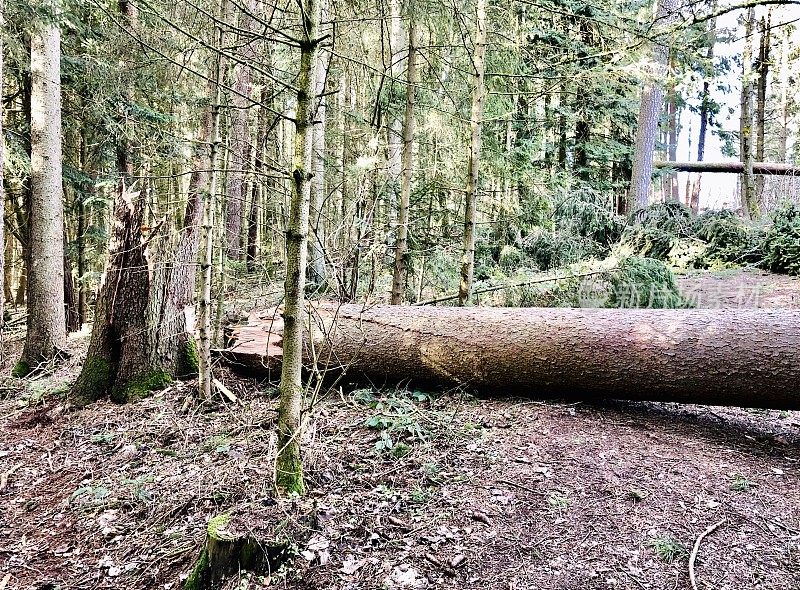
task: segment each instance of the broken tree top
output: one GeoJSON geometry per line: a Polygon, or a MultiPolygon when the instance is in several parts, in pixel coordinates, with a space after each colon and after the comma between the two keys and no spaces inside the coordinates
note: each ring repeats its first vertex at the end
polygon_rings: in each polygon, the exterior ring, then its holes
{"type": "MultiPolygon", "coordinates": [[[[351,375],[448,385],[463,384],[488,392],[542,396],[554,394],[586,399],[611,398],[800,410],[800,354],[800,310],[734,309],[691,310],[371,306],[323,304],[309,308],[304,359],[308,367],[315,361],[321,369],[336,370],[347,368],[351,375]]],[[[246,325],[232,329],[229,347],[221,353],[231,364],[277,378],[280,365],[283,323],[278,308],[252,312],[246,325]]]]}

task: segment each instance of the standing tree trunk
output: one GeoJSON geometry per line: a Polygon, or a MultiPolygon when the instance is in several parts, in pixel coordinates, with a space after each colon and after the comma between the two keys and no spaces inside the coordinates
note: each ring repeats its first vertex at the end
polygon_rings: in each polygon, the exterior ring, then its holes
{"type": "MultiPolygon", "coordinates": [[[[0,107],[0,330],[4,325],[4,321],[5,301],[8,290],[8,284],[6,280],[7,273],[5,253],[6,252],[5,225],[4,221],[5,215],[4,165],[4,138],[2,104],[0,107]]],[[[3,42],[2,35],[0,35],[0,95],[2,95],[2,82],[4,79],[3,42]]],[[[5,31],[5,21],[4,0],[0,0],[0,30],[5,31]]]]}
{"type": "MultiPolygon", "coordinates": [[[[222,72],[220,55],[218,51],[214,57],[214,86],[211,110],[211,119],[209,161],[210,175],[208,192],[203,201],[201,240],[203,251],[200,265],[201,271],[201,294],[199,304],[199,339],[200,347],[198,357],[199,389],[204,400],[210,400],[212,393],[211,349],[212,329],[212,319],[211,298],[213,270],[214,223],[217,180],[217,159],[220,143],[219,130],[222,72]]],[[[241,200],[244,196],[242,172],[245,160],[243,158],[235,172],[241,175],[238,189],[240,198],[238,214],[239,220],[237,231],[241,228],[241,200]]],[[[224,35],[221,25],[215,27],[215,42],[219,52],[223,47],[224,35]]],[[[237,261],[241,250],[241,240],[237,238],[234,252],[237,261]]],[[[249,92],[249,78],[246,87],[249,92]]],[[[232,244],[228,242],[229,253],[232,244]]],[[[246,119],[244,130],[246,136],[246,119]]],[[[224,14],[224,10],[220,10],[220,14],[224,14]]],[[[242,151],[245,145],[240,145],[242,151]]]]}
{"type": "Polygon", "coordinates": [[[301,0],[303,38],[298,41],[301,51],[300,66],[297,78],[297,106],[295,118],[294,158],[292,176],[292,191],[286,241],[286,275],[285,284],[283,358],[280,385],[280,399],[278,413],[278,453],[276,463],[276,485],[285,493],[304,493],[304,488],[300,448],[303,393],[302,377],[303,327],[305,315],[305,289],[313,142],[313,106],[314,76],[319,44],[318,31],[321,9],[321,0],[301,0]]]}
{"type": "MultiPolygon", "coordinates": [[[[272,87],[265,78],[262,82],[258,108],[256,137],[254,148],[255,154],[253,164],[253,182],[251,188],[251,199],[248,217],[247,248],[247,270],[252,273],[255,269],[258,253],[258,240],[259,218],[264,194],[266,190],[267,180],[261,177],[265,167],[266,148],[268,131],[267,126],[269,112],[267,103],[270,99],[272,87]]],[[[269,63],[269,51],[267,51],[267,63],[269,63]]]]}
{"type": "Polygon", "coordinates": [[[37,23],[31,38],[32,111],[31,116],[31,182],[32,194],[29,218],[28,316],[26,341],[21,358],[14,370],[15,375],[24,376],[40,365],[63,355],[66,347],[66,331],[64,305],[64,248],[62,189],[61,110],[60,85],[60,30],[54,22],[37,23]]]}
{"type": "MultiPolygon", "coordinates": [[[[677,160],[677,152],[679,131],[678,128],[679,117],[678,112],[678,91],[674,82],[670,89],[667,100],[667,113],[668,117],[667,124],[667,156],[669,161],[673,162],[677,160]]],[[[671,172],[667,178],[667,190],[665,196],[665,201],[675,203],[680,202],[680,198],[677,172],[671,172]]],[[[674,57],[673,59],[673,70],[674,68],[674,57]]]]}
{"type": "MultiPolygon", "coordinates": [[[[313,153],[310,206],[309,282],[313,284],[316,289],[324,288],[327,277],[325,259],[325,238],[323,212],[323,205],[325,198],[325,173],[327,106],[327,98],[325,94],[325,87],[329,61],[329,53],[325,52],[318,57],[315,64],[314,79],[314,96],[319,97],[316,114],[313,118],[315,123],[313,130],[313,153]]],[[[321,20],[327,21],[327,4],[326,0],[320,0],[323,4],[321,11],[321,20]]]]}
{"type": "Polygon", "coordinates": [[[779,130],[777,160],[782,163],[786,162],[787,156],[787,148],[789,129],[788,129],[791,112],[790,89],[790,78],[792,71],[790,64],[790,44],[791,32],[786,27],[783,34],[781,53],[780,86],[780,122],[778,126],[779,130]]]}
{"type": "Polygon", "coordinates": [[[467,183],[465,199],[465,214],[461,276],[459,288],[459,305],[463,306],[468,304],[472,293],[474,270],[475,236],[475,220],[476,200],[479,184],[482,121],[485,96],[485,82],[484,78],[486,42],[486,0],[477,0],[476,9],[476,28],[473,61],[474,67],[473,90],[471,112],[471,136],[467,175],[467,183]]]}
{"type": "MultiPolygon", "coordinates": [[[[246,38],[240,40],[242,62],[234,66],[235,75],[233,85],[234,91],[231,95],[232,119],[230,138],[230,154],[225,207],[225,232],[227,257],[231,260],[238,261],[242,259],[242,225],[245,196],[245,169],[249,159],[248,123],[249,113],[249,98],[252,89],[250,63],[255,61],[257,57],[252,37],[254,28],[253,18],[243,9],[238,27],[246,38]]],[[[247,4],[250,11],[255,9],[254,2],[250,0],[247,4]]]]}
{"type": "MultiPolygon", "coordinates": [[[[663,104],[664,90],[661,81],[665,76],[668,62],[669,50],[664,41],[657,41],[653,51],[653,60],[656,70],[651,72],[643,87],[637,124],[636,140],[634,150],[631,185],[626,203],[626,214],[637,208],[648,206],[653,167],[653,154],[658,127],[658,123],[663,104]]],[[[673,23],[678,14],[677,8],[678,0],[657,0],[657,10],[656,21],[666,28],[673,23]]]]}
{"type": "MultiPolygon", "coordinates": [[[[757,81],[756,116],[756,141],[755,162],[765,162],[765,140],[767,95],[771,37],[771,11],[766,18],[761,18],[761,33],[758,56],[756,64],[757,81]]],[[[761,174],[756,180],[756,198],[758,203],[763,203],[764,197],[765,177],[761,174]]]]}
{"type": "Polygon", "coordinates": [[[755,17],[755,9],[751,7],[747,12],[745,23],[745,44],[742,58],[743,66],[743,72],[741,81],[740,122],[740,158],[744,166],[744,172],[741,177],[741,205],[743,216],[748,219],[757,218],[759,214],[753,166],[754,159],[753,146],[753,107],[754,83],[752,73],[752,41],[755,17]]]}
{"type": "MultiPolygon", "coordinates": [[[[705,66],[702,95],[699,115],[700,119],[700,124],[698,140],[697,162],[703,162],[704,156],[708,125],[710,123],[711,109],[710,84],[714,70],[713,63],[716,38],[716,17],[709,21],[707,33],[707,40],[708,46],[706,56],[707,62],[705,66]]],[[[698,173],[692,185],[689,206],[694,213],[699,213],[702,174],[698,173]]],[[[716,8],[716,2],[711,5],[716,8]]]]}
{"type": "Polygon", "coordinates": [[[389,121],[386,128],[387,140],[387,188],[386,193],[387,229],[387,244],[390,254],[395,245],[397,234],[397,213],[402,172],[403,134],[403,122],[397,111],[395,98],[398,94],[395,89],[400,85],[400,78],[403,68],[403,57],[405,51],[401,9],[401,0],[390,0],[390,60],[389,69],[391,77],[389,88],[390,103],[389,108],[389,121]]]}
{"type": "Polygon", "coordinates": [[[402,304],[404,297],[407,278],[407,269],[408,229],[413,157],[414,115],[416,88],[417,51],[416,28],[413,16],[409,16],[408,35],[407,80],[406,89],[406,102],[403,129],[403,138],[401,192],[398,213],[397,230],[391,301],[393,305],[402,304]]]}

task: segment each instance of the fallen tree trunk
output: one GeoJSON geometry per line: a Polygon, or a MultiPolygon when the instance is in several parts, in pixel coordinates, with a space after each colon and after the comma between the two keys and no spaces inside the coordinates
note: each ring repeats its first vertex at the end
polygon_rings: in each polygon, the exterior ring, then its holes
{"type": "MultiPolygon", "coordinates": [[[[586,399],[609,398],[800,410],[800,311],[756,309],[668,310],[452,307],[434,308],[343,305],[339,307],[324,305],[314,309],[307,322],[305,362],[323,369],[348,369],[351,373],[381,378],[452,385],[462,384],[493,392],[539,396],[556,394],[586,399]]],[[[282,322],[278,310],[263,310],[252,314],[246,326],[239,326],[230,333],[229,347],[220,353],[231,363],[267,376],[280,366],[282,322]]]]}
{"type": "MultiPolygon", "coordinates": [[[[742,174],[744,171],[744,162],[683,162],[661,161],[654,163],[654,167],[658,169],[669,169],[684,172],[690,172],[731,173],[742,174]]],[[[790,164],[765,162],[755,162],[753,165],[753,173],[763,175],[793,176],[800,175],[800,168],[794,166],[790,164]]]]}

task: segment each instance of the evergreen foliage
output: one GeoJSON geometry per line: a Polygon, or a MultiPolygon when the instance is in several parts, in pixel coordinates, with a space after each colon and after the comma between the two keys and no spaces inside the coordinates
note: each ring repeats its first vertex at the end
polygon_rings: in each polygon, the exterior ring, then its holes
{"type": "Polygon", "coordinates": [[[796,204],[786,203],[774,212],[771,225],[766,231],[762,244],[763,257],[762,265],[770,271],[795,275],[800,275],[800,208],[796,204]]]}

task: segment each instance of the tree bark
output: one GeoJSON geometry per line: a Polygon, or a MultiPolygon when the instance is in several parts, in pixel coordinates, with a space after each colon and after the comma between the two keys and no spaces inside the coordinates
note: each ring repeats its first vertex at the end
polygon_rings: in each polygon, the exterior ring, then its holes
{"type": "MultiPolygon", "coordinates": [[[[755,160],[760,162],[765,160],[765,136],[767,119],[766,115],[771,35],[771,10],[766,19],[762,17],[761,22],[761,32],[756,69],[758,77],[757,82],[756,113],[756,137],[755,160]]],[[[763,203],[765,182],[764,177],[758,177],[756,181],[756,198],[758,203],[763,203]]]]}
{"type": "Polygon", "coordinates": [[[386,128],[387,140],[386,192],[387,232],[387,244],[390,254],[395,245],[398,230],[397,225],[398,203],[400,199],[400,188],[402,172],[403,134],[403,122],[394,104],[403,68],[403,57],[406,51],[401,10],[401,0],[390,0],[390,34],[389,38],[390,50],[389,56],[390,86],[390,107],[388,111],[389,121],[386,128]]]}
{"type": "MultiPolygon", "coordinates": [[[[227,180],[225,210],[225,232],[227,257],[231,260],[238,261],[242,259],[242,225],[245,197],[245,169],[249,159],[249,135],[248,131],[249,105],[245,97],[249,97],[252,89],[250,67],[247,63],[256,61],[254,22],[252,17],[245,11],[240,11],[239,28],[245,37],[239,41],[241,45],[240,56],[245,63],[239,63],[234,66],[233,94],[231,94],[232,120],[230,135],[230,162],[227,180]]],[[[246,2],[248,10],[254,11],[255,3],[251,0],[246,2]]]]}
{"type": "MultiPolygon", "coordinates": [[[[71,403],[83,406],[109,393],[113,401],[121,403],[137,400],[155,389],[163,388],[176,377],[197,374],[198,356],[194,335],[195,314],[193,304],[203,201],[209,191],[209,176],[214,117],[210,107],[204,112],[200,141],[196,143],[183,228],[177,238],[161,227],[163,221],[150,228],[145,226],[146,199],[127,187],[125,181],[130,165],[126,146],[120,146],[118,162],[120,181],[114,208],[114,223],[107,262],[96,305],[93,329],[85,363],[70,393],[71,403]]],[[[123,13],[132,28],[137,26],[135,9],[123,13]]],[[[217,86],[212,82],[209,92],[213,95],[217,86]]],[[[120,8],[132,5],[122,2],[120,8]]]]}
{"type": "MultiPolygon", "coordinates": [[[[653,60],[655,68],[643,87],[637,124],[636,138],[633,157],[633,165],[631,185],[626,203],[626,214],[637,208],[648,206],[653,166],[653,154],[658,128],[659,117],[663,105],[664,89],[660,80],[666,75],[669,51],[665,44],[657,42],[653,51],[653,60]]],[[[677,0],[657,0],[656,20],[666,28],[674,21],[678,14],[677,0]]]]}
{"type": "MultiPolygon", "coordinates": [[[[6,250],[5,227],[5,202],[4,173],[4,143],[3,116],[2,107],[0,104],[0,330],[5,323],[4,319],[5,301],[7,296],[8,286],[6,279],[7,273],[5,254],[6,250]]],[[[0,96],[2,93],[2,82],[4,79],[3,42],[2,35],[0,35],[0,96]]],[[[4,0],[0,0],[0,30],[5,30],[5,19],[4,0]]]]}
{"type": "Polygon", "coordinates": [[[745,21],[745,44],[742,58],[743,72],[741,81],[740,122],[740,159],[743,165],[743,172],[741,178],[741,207],[744,216],[750,220],[759,216],[753,165],[754,161],[753,144],[753,105],[754,83],[752,76],[752,41],[755,17],[755,8],[748,9],[745,21]]]}
{"type": "MultiPolygon", "coordinates": [[[[325,94],[325,87],[330,57],[327,52],[320,55],[315,64],[314,79],[314,99],[317,103],[316,114],[313,118],[315,123],[313,130],[313,151],[310,208],[309,281],[317,289],[324,288],[327,278],[325,258],[325,237],[323,211],[323,205],[325,201],[325,172],[327,109],[327,98],[325,94]]],[[[321,0],[322,4],[321,20],[327,21],[327,0],[321,0]]]]}
{"type": "MultiPolygon", "coordinates": [[[[664,310],[450,307],[324,306],[313,313],[314,353],[319,364],[332,370],[347,367],[352,375],[446,385],[467,385],[491,393],[539,396],[556,394],[586,399],[610,398],[800,410],[800,357],[796,353],[800,328],[800,311],[756,309],[664,310]]],[[[223,353],[228,361],[263,373],[280,365],[282,325],[275,309],[252,313],[248,325],[235,329],[231,346],[223,353]]],[[[305,361],[312,361],[307,340],[305,361]]]]}
{"type": "Polygon", "coordinates": [[[278,418],[278,453],[276,463],[276,485],[284,493],[304,493],[304,486],[300,451],[301,419],[303,395],[302,374],[302,344],[305,313],[305,289],[306,275],[313,141],[313,112],[314,78],[319,42],[318,33],[322,0],[302,0],[302,19],[303,37],[299,43],[301,51],[299,72],[297,78],[297,107],[295,117],[294,158],[292,176],[292,191],[287,231],[285,297],[283,320],[285,326],[283,346],[284,359],[281,372],[278,418]]]}
{"type": "Polygon", "coordinates": [[[407,279],[407,268],[408,230],[411,184],[413,173],[413,142],[415,121],[414,117],[416,86],[417,53],[416,26],[412,15],[409,21],[406,96],[406,101],[403,130],[402,168],[400,201],[398,209],[397,230],[395,249],[393,277],[391,296],[391,304],[396,305],[403,303],[407,279]]]}
{"type": "Polygon", "coordinates": [[[476,0],[476,27],[473,59],[474,71],[471,113],[471,135],[467,174],[467,183],[465,199],[465,214],[461,272],[461,278],[459,288],[459,305],[463,306],[469,303],[473,287],[475,242],[475,215],[477,195],[479,184],[482,124],[485,95],[485,83],[484,79],[486,42],[486,0],[476,0]]]}
{"type": "Polygon", "coordinates": [[[63,355],[66,347],[66,331],[64,305],[64,272],[62,180],[60,53],[60,31],[56,23],[36,23],[31,39],[32,110],[31,117],[31,181],[32,195],[29,216],[28,316],[26,340],[21,359],[14,370],[16,375],[25,375],[40,365],[63,355]]]}

